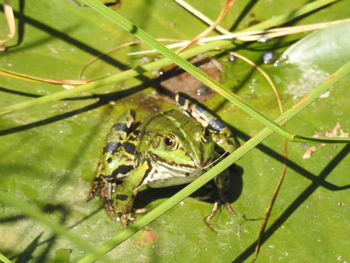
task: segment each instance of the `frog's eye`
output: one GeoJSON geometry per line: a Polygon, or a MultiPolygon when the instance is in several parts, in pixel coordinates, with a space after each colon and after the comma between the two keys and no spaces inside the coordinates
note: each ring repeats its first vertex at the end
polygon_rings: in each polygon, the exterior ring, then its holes
{"type": "Polygon", "coordinates": [[[170,134],[171,135],[167,135],[164,140],[165,144],[167,150],[171,150],[175,149],[176,145],[176,140],[175,136],[170,134]]]}
{"type": "Polygon", "coordinates": [[[210,132],[208,128],[205,128],[203,131],[202,137],[202,141],[205,142],[207,142],[210,136],[210,132]]]}

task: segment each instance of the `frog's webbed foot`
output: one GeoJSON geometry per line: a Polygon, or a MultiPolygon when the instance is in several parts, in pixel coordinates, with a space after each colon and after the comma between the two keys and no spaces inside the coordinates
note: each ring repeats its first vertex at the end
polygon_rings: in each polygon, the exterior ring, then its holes
{"type": "Polygon", "coordinates": [[[144,208],[140,208],[142,209],[132,209],[132,211],[128,212],[117,212],[116,215],[116,220],[121,222],[123,228],[127,228],[129,225],[129,223],[132,223],[136,221],[135,214],[143,214],[147,212],[148,211],[144,208]]]}
{"type": "Polygon", "coordinates": [[[217,213],[221,206],[225,206],[226,210],[233,216],[236,216],[236,213],[232,207],[232,206],[229,202],[221,203],[217,201],[218,202],[215,202],[213,206],[211,211],[208,216],[205,217],[205,221],[208,225],[212,219],[217,213]]]}
{"type": "Polygon", "coordinates": [[[205,224],[212,230],[215,232],[217,232],[211,225],[211,220],[215,217],[218,212],[220,208],[220,207],[225,206],[226,210],[233,216],[236,216],[236,213],[232,207],[231,203],[227,202],[221,203],[220,201],[216,201],[213,205],[211,212],[207,215],[204,219],[205,224]]]}
{"type": "MultiPolygon", "coordinates": [[[[114,221],[120,221],[123,227],[123,228],[127,228],[130,222],[134,222],[135,218],[132,212],[126,207],[120,208],[118,205],[118,196],[112,195],[116,190],[116,184],[107,180],[106,176],[102,176],[100,177],[96,177],[91,189],[87,197],[87,201],[89,201],[93,198],[96,197],[100,198],[103,202],[104,207],[106,212],[110,218],[114,221]]],[[[123,200],[119,200],[119,202],[123,202],[123,200]]]]}
{"type": "Polygon", "coordinates": [[[116,187],[116,183],[115,183],[109,179],[112,179],[105,176],[100,175],[99,177],[95,177],[93,184],[88,195],[87,196],[86,200],[87,202],[96,197],[100,198],[103,202],[106,211],[109,216],[112,220],[116,219],[112,197],[112,193],[115,191],[116,187]]]}
{"type": "Polygon", "coordinates": [[[228,200],[229,187],[231,182],[230,181],[230,174],[228,170],[227,170],[216,176],[214,180],[214,187],[213,191],[214,199],[215,201],[211,211],[208,216],[206,216],[204,220],[206,225],[212,230],[216,232],[211,226],[210,222],[215,216],[221,207],[224,206],[231,216],[236,216],[236,213],[232,207],[231,203],[228,200]]]}

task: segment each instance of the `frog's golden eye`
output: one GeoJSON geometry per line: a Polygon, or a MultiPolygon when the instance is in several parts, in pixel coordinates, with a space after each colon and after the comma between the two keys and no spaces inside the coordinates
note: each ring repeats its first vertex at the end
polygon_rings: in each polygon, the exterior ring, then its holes
{"type": "Polygon", "coordinates": [[[207,142],[210,136],[210,132],[208,128],[204,128],[202,136],[202,140],[203,142],[207,142]]]}
{"type": "Polygon", "coordinates": [[[170,134],[171,135],[167,135],[164,140],[165,144],[167,150],[174,150],[176,148],[176,144],[177,144],[176,138],[175,136],[170,134]]]}

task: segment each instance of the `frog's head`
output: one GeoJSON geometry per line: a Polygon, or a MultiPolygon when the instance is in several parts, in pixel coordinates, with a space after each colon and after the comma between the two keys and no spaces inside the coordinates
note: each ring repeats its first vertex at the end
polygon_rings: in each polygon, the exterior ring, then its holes
{"type": "Polygon", "coordinates": [[[143,141],[143,147],[147,147],[148,156],[154,161],[162,164],[191,170],[194,169],[202,169],[209,165],[214,156],[215,146],[211,136],[210,132],[199,123],[192,118],[179,111],[173,110],[160,114],[156,115],[147,122],[144,129],[147,139],[143,141]]]}

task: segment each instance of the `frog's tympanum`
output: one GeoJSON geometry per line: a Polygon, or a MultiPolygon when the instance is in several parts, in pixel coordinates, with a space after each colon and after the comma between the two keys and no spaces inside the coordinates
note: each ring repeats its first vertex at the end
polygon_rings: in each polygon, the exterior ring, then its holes
{"type": "MultiPolygon", "coordinates": [[[[215,151],[218,147],[225,152],[232,152],[236,147],[235,139],[227,125],[198,104],[189,99],[184,94],[176,94],[176,102],[182,111],[174,110],[154,114],[141,123],[135,121],[135,112],[132,110],[125,114],[112,128],[107,138],[107,142],[98,166],[96,177],[87,198],[89,200],[96,196],[102,199],[106,210],[111,218],[121,220],[123,226],[127,227],[128,223],[133,220],[132,209],[134,200],[141,187],[146,185],[153,188],[159,188],[190,183],[204,173],[220,155],[215,151]]],[[[216,180],[219,189],[225,188],[222,184],[226,180],[221,178],[216,180]]]]}

